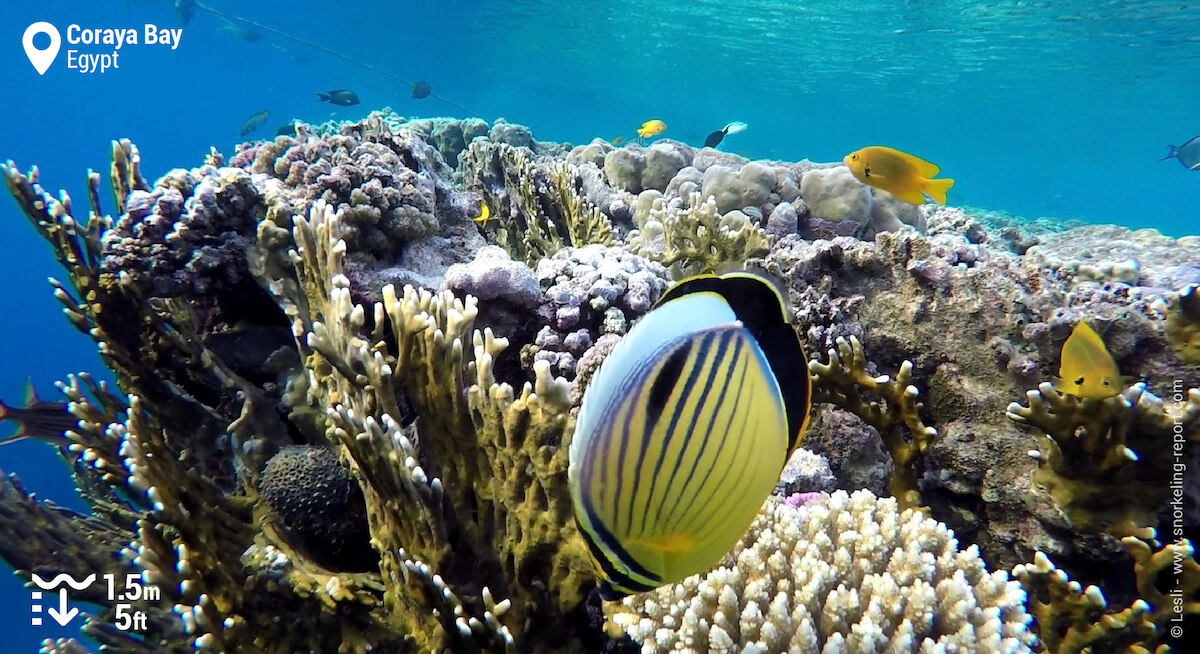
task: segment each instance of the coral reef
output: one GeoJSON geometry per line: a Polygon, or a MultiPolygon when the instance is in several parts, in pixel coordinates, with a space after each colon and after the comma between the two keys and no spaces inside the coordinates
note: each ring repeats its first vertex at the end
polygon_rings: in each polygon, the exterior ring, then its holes
{"type": "Polygon", "coordinates": [[[1186,397],[1168,405],[1146,391],[1143,382],[1134,385],[1121,394],[1103,401],[1061,394],[1045,382],[1037,390],[1027,392],[1029,407],[1014,403],[1008,409],[1009,417],[1019,423],[1033,425],[1045,434],[1040,449],[1029,453],[1039,464],[1032,480],[1048,491],[1073,528],[1082,532],[1153,538],[1158,512],[1171,495],[1171,485],[1162,481],[1187,468],[1174,454],[1183,452],[1186,444],[1200,442],[1200,389],[1191,389],[1186,397]]]}
{"type": "Polygon", "coordinates": [[[1032,563],[1017,566],[1012,573],[1029,595],[1028,608],[1040,626],[1040,642],[1047,652],[1063,654],[1097,651],[1134,652],[1163,654],[1170,649],[1162,640],[1162,628],[1169,622],[1178,625],[1186,617],[1200,614],[1200,567],[1193,558],[1194,552],[1187,540],[1165,546],[1154,553],[1146,542],[1136,537],[1125,537],[1123,543],[1134,560],[1138,589],[1145,598],[1133,601],[1128,607],[1112,612],[1100,589],[1093,585],[1085,588],[1073,581],[1044,554],[1039,552],[1032,563]],[[1166,595],[1157,588],[1159,574],[1173,566],[1176,583],[1166,595]]]}
{"type": "Polygon", "coordinates": [[[932,651],[1009,652],[1030,651],[1023,590],[1003,572],[988,573],[974,547],[960,551],[953,534],[937,522],[910,510],[899,514],[894,499],[879,499],[861,489],[851,495],[839,490],[826,499],[794,508],[773,496],[743,538],[714,571],[606,607],[612,623],[643,645],[642,652],[703,652],[932,651]]]}
{"type": "MultiPolygon", "coordinates": [[[[148,183],[132,143],[114,142],[110,178],[117,211],[108,218],[100,205],[100,175],[89,175],[85,212],[41,189],[37,173],[3,167],[7,188],[67,273],[52,286],[71,324],[96,343],[115,388],[80,373],[60,385],[76,428],[65,433],[63,452],[91,515],[76,514],[33,497],[14,477],[0,483],[0,555],[26,577],[51,571],[138,574],[163,590],[139,639],[115,628],[113,604],[98,592],[83,593],[100,607],[83,632],[115,652],[601,651],[660,638],[684,648],[895,647],[1072,651],[1083,642],[1158,649],[1175,596],[1156,581],[1178,560],[1185,613],[1195,614],[1198,567],[1181,530],[1200,528],[1200,478],[1180,471],[1200,469],[1200,372],[1194,285],[1200,282],[1200,241],[1109,227],[1064,225],[949,207],[912,207],[852,180],[838,164],[756,161],[663,139],[648,147],[538,143],[527,128],[502,121],[404,118],[384,110],[359,121],[296,126],[294,136],[252,143],[148,183]],[[815,405],[811,431],[752,530],[720,568],[681,584],[601,608],[570,504],[565,471],[574,412],[605,355],[678,277],[749,264],[778,277],[810,353],[815,405]],[[1048,385],[1073,326],[1086,317],[1131,383],[1120,396],[1100,401],[1061,396],[1048,385]],[[1013,567],[1032,598],[1027,610],[1002,571],[1013,567]]],[[[45,651],[78,652],[77,642],[46,642],[45,651]]]]}

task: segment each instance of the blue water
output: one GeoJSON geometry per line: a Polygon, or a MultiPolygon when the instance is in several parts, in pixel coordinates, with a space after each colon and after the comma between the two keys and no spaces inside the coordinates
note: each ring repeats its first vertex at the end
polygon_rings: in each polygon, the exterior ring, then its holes
{"type": "MultiPolygon", "coordinates": [[[[428,80],[435,92],[490,120],[500,116],[532,127],[538,139],[584,142],[594,137],[630,137],[641,122],[656,117],[669,124],[664,136],[699,144],[707,133],[735,119],[749,123],[748,131],[729,138],[721,147],[755,158],[833,160],[867,144],[895,145],[937,163],[957,181],[949,202],[1012,212],[1159,229],[1174,236],[1200,232],[1200,172],[1191,174],[1174,161],[1159,162],[1167,146],[1200,133],[1200,2],[1092,0],[995,2],[903,0],[796,2],[792,0],[719,1],[444,0],[392,3],[347,0],[337,3],[210,0],[210,4],[342,52],[409,81],[428,80]]],[[[153,179],[173,166],[197,166],[212,145],[230,154],[245,118],[266,108],[273,116],[255,136],[268,136],[289,119],[355,118],[387,104],[404,115],[464,115],[436,98],[413,100],[404,84],[269,34],[253,44],[236,38],[203,12],[185,29],[178,50],[142,45],[122,48],[119,69],[88,76],[65,68],[66,44],[44,77],[27,64],[21,35],[32,21],[99,27],[179,26],[168,1],[114,2],[8,0],[0,36],[0,88],[4,88],[0,159],[14,159],[22,169],[37,163],[48,190],[67,189],[81,206],[87,167],[107,173],[111,138],[131,138],[141,149],[146,177],[153,179]],[[353,88],[363,104],[345,110],[316,102],[314,91],[353,88]]],[[[53,396],[53,381],[77,370],[101,371],[91,340],[70,329],[44,278],[63,273],[13,203],[0,198],[0,271],[7,319],[0,323],[0,398],[17,401],[30,374],[44,396],[53,396]]],[[[60,463],[45,445],[22,443],[0,449],[0,470],[17,473],[39,495],[78,506],[60,463]]],[[[6,636],[4,651],[33,652],[42,637],[72,634],[75,630],[30,627],[29,593],[11,576],[0,583],[0,632],[6,636]]]]}

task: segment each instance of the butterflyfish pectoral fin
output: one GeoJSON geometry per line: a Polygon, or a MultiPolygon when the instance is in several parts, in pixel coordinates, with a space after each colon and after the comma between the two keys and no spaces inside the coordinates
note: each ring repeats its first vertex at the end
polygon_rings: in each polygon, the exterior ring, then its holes
{"type": "MultiPolygon", "coordinates": [[[[776,481],[790,438],[779,388],[762,353],[746,328],[736,321],[675,338],[658,356],[644,361],[626,374],[614,401],[578,438],[586,439],[587,447],[571,449],[579,458],[572,461],[572,489],[587,514],[580,527],[614,585],[624,588],[648,582],[670,583],[710,568],[742,535],[776,481]]],[[[707,297],[701,292],[685,299],[707,297]]]]}
{"type": "Polygon", "coordinates": [[[710,570],[745,532],[778,479],[779,472],[807,426],[812,391],[805,355],[791,323],[784,290],[752,270],[693,277],[674,285],[608,356],[586,389],[569,452],[568,478],[577,522],[599,574],[602,592],[611,597],[640,592],[710,570]]]}

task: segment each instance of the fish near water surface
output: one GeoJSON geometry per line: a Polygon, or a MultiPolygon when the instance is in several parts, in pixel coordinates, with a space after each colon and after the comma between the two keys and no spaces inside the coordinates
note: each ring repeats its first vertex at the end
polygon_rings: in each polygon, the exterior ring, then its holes
{"type": "Polygon", "coordinates": [[[1168,145],[1168,154],[1160,160],[1164,160],[1175,158],[1186,168],[1193,171],[1200,171],[1200,134],[1190,139],[1180,146],[1168,145]]]}
{"type": "Polygon", "coordinates": [[[317,93],[319,102],[328,102],[334,105],[345,107],[357,105],[360,101],[356,93],[351,90],[345,89],[336,89],[321,93],[317,93]]]}
{"type": "Polygon", "coordinates": [[[800,339],[788,320],[789,310],[783,295],[769,279],[752,271],[693,277],[673,285],[612,351],[586,388],[569,453],[568,478],[576,519],[598,577],[601,597],[610,600],[653,589],[711,569],[742,537],[776,483],[784,465],[806,432],[811,404],[811,383],[800,339]]]}
{"type": "Polygon", "coordinates": [[[1075,327],[1061,349],[1059,376],[1052,379],[1053,386],[1062,393],[1089,399],[1104,399],[1118,395],[1121,391],[1122,379],[1116,364],[1101,338],[1085,320],[1081,320],[1075,327]]]}
{"type": "Polygon", "coordinates": [[[857,180],[865,184],[886,191],[908,203],[917,206],[924,204],[926,194],[939,204],[945,204],[947,191],[954,185],[954,179],[932,179],[940,170],[938,166],[907,153],[886,146],[869,146],[846,155],[843,160],[857,180]]]}

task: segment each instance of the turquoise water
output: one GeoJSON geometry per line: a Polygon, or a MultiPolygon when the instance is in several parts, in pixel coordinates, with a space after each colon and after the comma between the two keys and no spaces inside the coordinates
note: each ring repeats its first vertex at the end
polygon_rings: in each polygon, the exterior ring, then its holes
{"type": "MultiPolygon", "coordinates": [[[[265,137],[293,117],[311,121],[357,117],[388,104],[403,115],[465,115],[456,103],[489,120],[501,117],[531,126],[538,139],[583,142],[597,136],[631,138],[638,124],[655,117],[668,123],[664,136],[699,145],[707,133],[735,119],[749,123],[748,131],[728,138],[721,148],[755,158],[830,161],[864,145],[885,144],[920,154],[957,180],[949,201],[1032,217],[1045,216],[1155,228],[1174,235],[1198,233],[1200,175],[1158,158],[1200,131],[1200,3],[1153,1],[1129,2],[881,2],[556,1],[282,2],[240,3],[212,0],[208,4],[329,48],[409,81],[427,80],[438,96],[416,101],[405,84],[271,33],[252,43],[222,29],[220,20],[202,11],[185,27],[178,50],[127,47],[118,70],[88,76],[65,68],[65,53],[40,77],[25,59],[20,37],[32,21],[104,27],[179,25],[170,2],[10,1],[0,29],[0,88],[4,89],[0,158],[41,167],[43,183],[82,199],[85,169],[107,170],[110,138],[129,137],[141,148],[146,176],[153,179],[173,166],[196,166],[212,146],[231,153],[245,118],[265,108],[272,116],[255,137],[265,137]],[[363,104],[345,109],[315,102],[315,91],[353,88],[363,104]]],[[[0,199],[0,266],[7,319],[0,323],[0,397],[16,402],[27,374],[51,398],[53,381],[78,370],[101,370],[91,342],[68,327],[44,279],[62,272],[11,202],[0,199]]],[[[51,451],[35,442],[0,448],[0,470],[16,473],[41,495],[72,503],[71,488],[51,451]]],[[[75,632],[30,627],[27,591],[9,577],[0,589],[8,651],[30,652],[41,638],[75,632]]]]}

